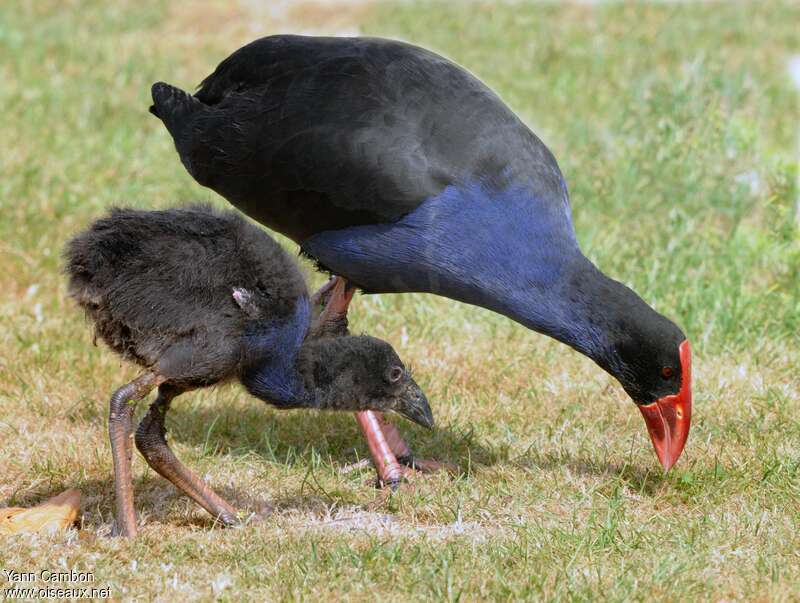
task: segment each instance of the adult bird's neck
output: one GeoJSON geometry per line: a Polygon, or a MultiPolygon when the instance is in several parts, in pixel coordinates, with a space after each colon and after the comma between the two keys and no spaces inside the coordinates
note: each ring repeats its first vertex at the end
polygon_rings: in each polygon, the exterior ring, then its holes
{"type": "Polygon", "coordinates": [[[531,329],[558,340],[592,359],[604,369],[614,374],[623,369],[615,355],[616,335],[624,325],[628,325],[646,304],[633,292],[624,285],[604,275],[577,249],[558,262],[558,279],[543,279],[540,265],[517,265],[511,270],[499,270],[496,274],[483,274],[471,300],[464,300],[500,313],[531,329]]]}

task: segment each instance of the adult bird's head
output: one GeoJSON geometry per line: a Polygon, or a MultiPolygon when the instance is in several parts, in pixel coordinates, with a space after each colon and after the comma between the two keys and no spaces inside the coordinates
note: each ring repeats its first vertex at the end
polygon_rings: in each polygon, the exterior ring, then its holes
{"type": "Polygon", "coordinates": [[[691,372],[691,354],[690,345],[683,332],[667,318],[648,308],[641,314],[635,311],[620,320],[612,340],[608,369],[620,382],[639,409],[644,419],[657,456],[665,470],[669,470],[680,456],[686,443],[690,427],[692,407],[691,372]]]}

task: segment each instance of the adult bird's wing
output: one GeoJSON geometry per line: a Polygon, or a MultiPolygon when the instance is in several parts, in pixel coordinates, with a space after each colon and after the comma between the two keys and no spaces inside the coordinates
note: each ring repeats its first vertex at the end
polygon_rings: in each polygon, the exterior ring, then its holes
{"type": "Polygon", "coordinates": [[[354,225],[395,221],[450,184],[475,178],[498,182],[521,181],[542,193],[556,192],[561,201],[561,175],[551,154],[529,129],[481,82],[465,70],[435,53],[401,42],[380,39],[271,36],[253,42],[230,55],[202,83],[195,97],[210,109],[197,114],[188,131],[185,149],[195,179],[217,191],[255,218],[299,240],[322,231],[354,225]]]}

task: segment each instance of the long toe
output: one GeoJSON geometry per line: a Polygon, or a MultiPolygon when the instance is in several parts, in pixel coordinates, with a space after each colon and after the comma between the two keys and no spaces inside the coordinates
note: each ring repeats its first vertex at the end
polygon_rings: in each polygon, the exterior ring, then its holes
{"type": "Polygon", "coordinates": [[[421,459],[411,456],[398,457],[398,462],[411,470],[426,474],[430,473],[443,472],[443,471],[455,476],[461,473],[459,466],[451,463],[425,459],[421,459]]]}

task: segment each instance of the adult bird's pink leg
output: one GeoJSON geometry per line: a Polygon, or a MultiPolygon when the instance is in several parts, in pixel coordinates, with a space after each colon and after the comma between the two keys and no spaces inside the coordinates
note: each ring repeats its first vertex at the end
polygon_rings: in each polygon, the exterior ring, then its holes
{"type": "Polygon", "coordinates": [[[366,439],[378,476],[379,485],[383,486],[387,485],[395,489],[402,481],[404,473],[395,455],[385,437],[381,427],[380,413],[371,411],[356,412],[356,418],[366,439]]]}

